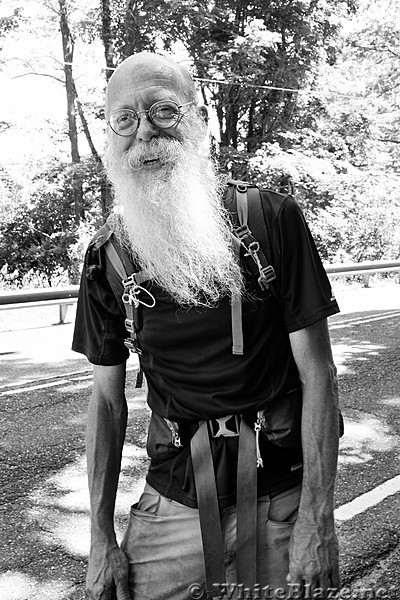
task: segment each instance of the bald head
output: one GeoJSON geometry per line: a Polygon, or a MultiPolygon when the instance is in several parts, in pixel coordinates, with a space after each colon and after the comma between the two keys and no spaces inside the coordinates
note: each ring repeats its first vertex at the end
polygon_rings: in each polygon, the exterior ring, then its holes
{"type": "Polygon", "coordinates": [[[152,87],[157,88],[161,94],[163,89],[167,93],[174,93],[181,102],[197,102],[197,96],[194,83],[187,69],[178,64],[171,59],[163,56],[146,52],[142,52],[126,58],[115,71],[109,81],[106,94],[106,116],[110,114],[122,99],[132,94],[137,90],[145,92],[152,87]]]}

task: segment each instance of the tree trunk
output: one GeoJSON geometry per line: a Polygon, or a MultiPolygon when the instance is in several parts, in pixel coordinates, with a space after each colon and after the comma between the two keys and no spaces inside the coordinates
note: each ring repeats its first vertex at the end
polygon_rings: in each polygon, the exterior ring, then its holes
{"type": "Polygon", "coordinates": [[[105,174],[103,162],[93,142],[89,128],[82,105],[79,98],[76,87],[73,81],[75,97],[75,100],[78,112],[86,139],[92,155],[95,159],[100,176],[100,203],[103,221],[105,222],[107,218],[112,202],[111,195],[111,187],[105,174]]]}
{"type": "Polygon", "coordinates": [[[135,11],[136,5],[135,0],[127,0],[125,15],[125,42],[123,50],[124,59],[133,54],[134,54],[137,49],[136,46],[136,34],[135,11]]]}
{"type": "Polygon", "coordinates": [[[111,15],[110,0],[101,0],[101,12],[102,24],[101,37],[104,48],[105,59],[106,63],[106,81],[108,82],[116,66],[114,55],[115,41],[112,29],[112,22],[111,15]]]}
{"type": "MultiPolygon", "coordinates": [[[[106,64],[106,82],[108,82],[116,67],[115,48],[115,33],[112,27],[110,0],[101,0],[101,14],[102,26],[101,37],[104,49],[106,64]]],[[[100,186],[100,200],[103,220],[105,221],[109,213],[112,203],[112,199],[111,186],[105,173],[102,161],[97,153],[97,157],[92,151],[101,169],[100,186]]],[[[127,2],[127,14],[130,9],[130,2],[127,2]]]]}
{"type": "Polygon", "coordinates": [[[80,162],[77,125],[76,121],[75,90],[72,67],[74,50],[74,41],[70,31],[68,20],[68,9],[66,0],[59,0],[60,16],[60,28],[62,39],[65,81],[67,101],[68,134],[70,139],[71,151],[71,156],[73,167],[72,183],[75,212],[75,220],[77,224],[84,218],[83,205],[83,200],[82,177],[77,167],[80,162]]]}

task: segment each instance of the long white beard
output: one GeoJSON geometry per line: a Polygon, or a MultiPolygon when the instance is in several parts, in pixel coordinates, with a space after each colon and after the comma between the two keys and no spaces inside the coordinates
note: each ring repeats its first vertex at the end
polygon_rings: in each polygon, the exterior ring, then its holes
{"type": "Polygon", "coordinates": [[[199,147],[199,125],[191,124],[190,135],[186,132],[185,140],[179,141],[172,138],[156,138],[117,156],[109,146],[106,157],[109,177],[114,186],[115,196],[115,212],[122,217],[114,219],[114,230],[120,242],[137,257],[145,274],[165,290],[181,305],[214,305],[222,296],[240,294],[242,290],[242,274],[233,253],[231,235],[226,211],[221,201],[223,184],[210,160],[199,147]],[[164,167],[149,172],[141,168],[144,159],[163,156],[164,167]]]}

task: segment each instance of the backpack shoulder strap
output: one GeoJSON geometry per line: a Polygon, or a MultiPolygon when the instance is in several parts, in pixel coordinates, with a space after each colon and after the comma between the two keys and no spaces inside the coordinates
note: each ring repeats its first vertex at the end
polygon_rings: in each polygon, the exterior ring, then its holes
{"type": "MultiPolygon", "coordinates": [[[[141,327],[141,317],[140,304],[146,304],[146,306],[153,306],[154,297],[140,286],[147,278],[139,271],[127,252],[118,243],[113,233],[112,227],[107,221],[97,233],[89,245],[88,252],[88,261],[86,265],[86,276],[90,279],[95,279],[100,275],[100,271],[104,270],[105,276],[119,305],[125,314],[125,326],[130,336],[124,340],[125,346],[132,352],[138,353],[140,359],[141,353],[137,343],[137,332],[141,327]],[[150,297],[150,301],[144,301],[138,298],[141,291],[146,291],[150,297]],[[93,254],[97,254],[97,258],[93,260],[93,254]],[[103,249],[105,260],[103,264],[103,249]]],[[[136,382],[136,387],[141,387],[143,378],[143,372],[139,359],[139,369],[136,382]]]]}
{"type": "MultiPolygon", "coordinates": [[[[233,237],[235,253],[240,257],[240,247],[244,248],[246,256],[250,257],[258,272],[258,282],[262,290],[269,290],[280,306],[280,300],[274,282],[277,276],[273,263],[273,254],[272,249],[273,239],[271,233],[277,215],[287,196],[268,190],[263,190],[263,201],[258,187],[242,181],[229,180],[228,184],[233,191],[225,198],[226,206],[230,213],[235,224],[233,228],[233,237]]],[[[232,354],[243,355],[242,307],[240,297],[232,298],[231,309],[232,335],[232,354]]]]}
{"type": "Polygon", "coordinates": [[[258,283],[263,290],[268,290],[270,286],[270,282],[276,278],[274,268],[270,263],[271,251],[268,232],[266,228],[261,202],[259,189],[245,182],[234,182],[234,195],[236,199],[236,210],[237,220],[239,224],[233,230],[234,235],[239,239],[241,245],[245,251],[245,256],[250,256],[258,271],[258,283]],[[263,235],[263,244],[253,233],[252,227],[256,224],[262,225],[263,235]]]}
{"type": "Polygon", "coordinates": [[[253,187],[248,189],[248,205],[249,216],[248,218],[249,228],[253,234],[255,239],[259,242],[267,261],[273,268],[275,274],[275,278],[269,281],[269,288],[276,301],[281,304],[276,285],[279,280],[279,266],[275,258],[274,248],[276,247],[275,223],[286,200],[289,196],[270,189],[260,189],[253,187]]]}

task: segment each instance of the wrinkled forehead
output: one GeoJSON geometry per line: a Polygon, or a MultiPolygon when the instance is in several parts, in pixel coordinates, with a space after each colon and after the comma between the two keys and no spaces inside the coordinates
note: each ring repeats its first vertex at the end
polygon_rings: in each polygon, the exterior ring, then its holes
{"type": "Polygon", "coordinates": [[[182,101],[196,101],[196,92],[193,80],[187,70],[168,58],[146,53],[143,53],[129,57],[116,69],[109,81],[106,93],[106,113],[123,98],[138,92],[146,93],[156,89],[169,91],[182,101]]]}

